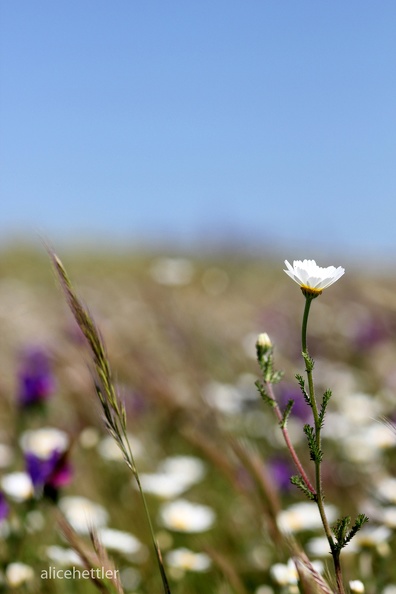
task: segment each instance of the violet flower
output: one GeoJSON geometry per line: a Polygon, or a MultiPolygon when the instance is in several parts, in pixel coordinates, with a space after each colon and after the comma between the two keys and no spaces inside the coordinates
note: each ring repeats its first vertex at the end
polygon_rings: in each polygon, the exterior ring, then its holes
{"type": "Polygon", "coordinates": [[[0,490],[0,521],[4,520],[8,515],[9,511],[9,507],[4,495],[0,490]]]}
{"type": "Polygon", "coordinates": [[[18,390],[17,394],[19,405],[24,408],[43,403],[54,393],[55,387],[55,381],[51,367],[49,356],[46,351],[39,347],[32,347],[25,350],[23,355],[18,374],[18,390]]]}
{"type": "Polygon", "coordinates": [[[26,472],[30,475],[36,493],[42,493],[46,496],[55,501],[57,500],[60,487],[67,485],[70,482],[72,474],[72,468],[67,458],[66,454],[56,450],[53,451],[48,459],[43,459],[30,452],[25,453],[26,472]]]}
{"type": "Polygon", "coordinates": [[[310,419],[311,415],[311,410],[305,401],[301,391],[298,386],[295,386],[291,384],[281,384],[279,387],[279,392],[278,399],[280,407],[283,409],[285,408],[289,400],[293,400],[294,402],[291,414],[291,416],[297,418],[305,423],[310,419]]]}
{"type": "Polygon", "coordinates": [[[69,437],[63,432],[54,428],[47,427],[38,430],[25,432],[21,438],[21,443],[25,458],[26,470],[30,477],[35,490],[36,494],[44,494],[54,500],[57,500],[59,488],[69,483],[71,479],[72,469],[68,460],[69,444],[69,437]]]}
{"type": "Polygon", "coordinates": [[[291,487],[291,476],[295,473],[294,469],[288,460],[278,457],[274,457],[268,461],[268,469],[269,473],[273,480],[273,481],[281,492],[289,491],[291,487]]]}

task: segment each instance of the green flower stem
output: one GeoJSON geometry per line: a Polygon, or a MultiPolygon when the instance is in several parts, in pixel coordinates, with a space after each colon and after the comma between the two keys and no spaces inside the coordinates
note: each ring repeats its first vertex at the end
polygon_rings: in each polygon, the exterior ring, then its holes
{"type": "MultiPolygon", "coordinates": [[[[313,413],[315,430],[315,435],[317,450],[321,452],[321,426],[315,394],[312,370],[312,366],[308,364],[309,356],[307,345],[307,326],[311,303],[317,295],[304,294],[306,299],[302,325],[302,350],[306,365],[306,370],[308,382],[309,395],[313,413]]],[[[316,495],[316,501],[319,511],[326,536],[329,543],[334,563],[337,585],[337,590],[339,594],[345,594],[342,578],[342,574],[340,562],[340,552],[335,545],[330,526],[325,512],[324,501],[324,497],[322,489],[321,470],[321,459],[315,459],[316,495]]]]}

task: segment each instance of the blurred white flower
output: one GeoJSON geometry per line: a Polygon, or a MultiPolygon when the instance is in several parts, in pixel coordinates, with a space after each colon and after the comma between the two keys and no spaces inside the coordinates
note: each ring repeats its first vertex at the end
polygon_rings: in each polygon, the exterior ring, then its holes
{"type": "Polygon", "coordinates": [[[55,451],[62,453],[66,451],[69,445],[69,438],[67,434],[59,429],[49,427],[45,427],[40,429],[25,431],[20,438],[20,443],[24,452],[29,452],[41,459],[46,460],[55,451]]]}
{"type": "Polygon", "coordinates": [[[365,590],[364,585],[360,580],[350,580],[349,583],[350,591],[354,594],[360,594],[364,593],[365,590]]]}
{"type": "Polygon", "coordinates": [[[180,548],[168,552],[166,555],[166,559],[168,566],[178,569],[181,569],[189,571],[203,572],[209,569],[211,562],[210,557],[204,553],[196,553],[186,548],[180,548]]]}
{"type": "Polygon", "coordinates": [[[12,588],[16,588],[20,586],[25,583],[32,581],[34,578],[34,572],[33,568],[23,563],[19,562],[11,562],[6,568],[5,572],[6,578],[8,585],[12,588]]]}
{"type": "Polygon", "coordinates": [[[293,261],[293,266],[286,260],[284,261],[288,269],[283,271],[294,280],[304,290],[309,294],[314,295],[320,295],[324,289],[328,287],[338,280],[345,272],[344,268],[331,266],[325,268],[318,266],[314,260],[293,261]]]}
{"type": "Polygon", "coordinates": [[[391,505],[393,506],[388,506],[383,509],[380,514],[381,518],[381,520],[385,526],[394,529],[396,528],[396,505],[391,505]]]}
{"type": "Polygon", "coordinates": [[[61,566],[83,566],[83,563],[80,557],[73,549],[53,545],[46,548],[46,554],[49,560],[61,566]]]}
{"type": "MultiPolygon", "coordinates": [[[[349,432],[341,441],[344,455],[347,459],[353,462],[357,462],[367,466],[369,462],[375,462],[381,457],[383,450],[389,449],[396,446],[396,435],[389,430],[387,426],[379,422],[375,422],[370,425],[354,429],[353,433],[349,432]]],[[[368,466],[369,472],[372,467],[368,466]]]]}
{"type": "MultiPolygon", "coordinates": [[[[324,535],[323,537],[316,537],[309,540],[306,546],[307,550],[312,556],[323,557],[327,558],[330,554],[330,547],[327,539],[324,535]]],[[[347,554],[356,553],[358,550],[353,538],[342,550],[343,554],[347,554]]]]}
{"type": "Polygon", "coordinates": [[[187,258],[175,258],[166,257],[162,258],[159,258],[152,263],[150,270],[150,274],[155,281],[160,284],[174,286],[186,285],[191,281],[194,271],[193,265],[187,258]]]}
{"type": "Polygon", "coordinates": [[[241,412],[243,405],[243,401],[237,389],[234,385],[212,381],[205,386],[203,395],[206,402],[213,408],[217,409],[219,412],[232,415],[241,412]]]}
{"type": "Polygon", "coordinates": [[[354,537],[353,541],[355,545],[361,548],[365,547],[376,547],[383,544],[391,538],[392,532],[389,527],[381,525],[381,526],[366,525],[360,530],[357,533],[354,537]]]}
{"type": "Polygon", "coordinates": [[[266,585],[261,585],[256,589],[254,594],[274,594],[274,592],[272,588],[270,586],[266,585]]]}
{"type": "Polygon", "coordinates": [[[81,432],[79,436],[79,442],[81,446],[85,449],[89,449],[95,447],[98,443],[100,438],[100,434],[97,428],[92,426],[89,426],[84,428],[81,432]]]}
{"type": "Polygon", "coordinates": [[[98,536],[100,541],[106,549],[118,552],[125,555],[132,555],[140,551],[142,544],[135,536],[127,532],[104,527],[98,530],[98,536]]]}
{"type": "MultiPolygon", "coordinates": [[[[288,508],[278,514],[277,522],[281,531],[286,532],[291,532],[310,531],[322,528],[322,524],[318,508],[314,502],[300,502],[292,505],[288,508]]],[[[335,521],[338,513],[335,507],[327,504],[325,507],[327,517],[330,523],[331,522],[335,521]]]]}
{"type": "Polygon", "coordinates": [[[160,471],[170,476],[183,479],[189,486],[198,482],[205,476],[205,466],[202,460],[193,456],[181,455],[177,455],[166,458],[159,466],[160,471]]]}
{"type": "MultiPolygon", "coordinates": [[[[140,479],[141,485],[145,493],[149,493],[158,497],[165,499],[172,499],[184,493],[188,489],[190,485],[180,477],[176,477],[162,473],[140,473],[140,479]]],[[[137,488],[136,481],[133,481],[133,485],[137,488]]]]}
{"type": "Polygon", "coordinates": [[[30,499],[34,493],[34,489],[32,481],[29,475],[24,472],[13,472],[3,476],[1,480],[1,485],[4,493],[17,502],[21,502],[30,499]]]}
{"type": "Polygon", "coordinates": [[[215,520],[215,512],[207,506],[190,502],[184,499],[180,499],[169,503],[163,504],[160,509],[160,518],[164,526],[171,530],[180,532],[191,533],[198,533],[211,528],[215,520]]]}
{"type": "Polygon", "coordinates": [[[104,507],[91,501],[84,497],[72,496],[62,497],[59,503],[59,507],[74,530],[80,534],[88,534],[91,527],[98,529],[103,527],[107,524],[108,518],[108,514],[104,507]]]}
{"type": "Polygon", "coordinates": [[[141,577],[140,573],[137,569],[130,567],[126,567],[120,570],[120,574],[121,582],[125,590],[135,592],[141,581],[141,577]]]}
{"type": "Polygon", "coordinates": [[[376,482],[376,493],[379,498],[387,501],[385,502],[392,504],[396,504],[396,478],[388,476],[376,482]]]}
{"type": "MultiPolygon", "coordinates": [[[[113,438],[109,435],[107,435],[99,442],[98,447],[98,451],[102,458],[108,461],[124,461],[123,455],[119,447],[113,438]]],[[[143,447],[140,441],[133,436],[128,433],[127,436],[135,459],[140,457],[143,451],[143,447]]]]}
{"type": "MultiPolygon", "coordinates": [[[[367,425],[372,424],[373,419],[378,418],[383,412],[383,406],[380,400],[373,395],[359,392],[356,392],[348,395],[348,398],[342,398],[338,400],[338,405],[341,415],[344,416],[355,425],[367,425]]],[[[387,429],[390,434],[393,433],[388,429],[387,429]]]]}
{"type": "Polygon", "coordinates": [[[271,578],[280,586],[286,586],[296,584],[298,583],[298,575],[296,567],[292,559],[289,559],[287,564],[277,563],[271,566],[270,571],[271,578]]]}
{"type": "MultiPolygon", "coordinates": [[[[166,499],[170,499],[179,496],[193,485],[201,480],[205,473],[205,467],[203,462],[199,459],[192,456],[174,456],[166,459],[160,464],[156,473],[144,473],[140,474],[140,481],[144,491],[153,495],[166,499]]],[[[134,487],[137,488],[135,480],[134,487]]]]}

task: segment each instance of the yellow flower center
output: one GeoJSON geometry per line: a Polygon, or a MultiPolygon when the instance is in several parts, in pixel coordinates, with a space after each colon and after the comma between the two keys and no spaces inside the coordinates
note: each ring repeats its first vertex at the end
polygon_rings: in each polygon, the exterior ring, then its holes
{"type": "Polygon", "coordinates": [[[313,298],[314,298],[322,294],[323,289],[318,289],[304,285],[300,285],[302,292],[304,295],[305,296],[309,296],[313,298]]]}

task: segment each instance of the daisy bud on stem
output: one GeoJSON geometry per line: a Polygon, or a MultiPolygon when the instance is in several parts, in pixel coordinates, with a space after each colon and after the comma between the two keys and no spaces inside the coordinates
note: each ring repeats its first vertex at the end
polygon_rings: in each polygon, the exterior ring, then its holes
{"type": "Polygon", "coordinates": [[[268,351],[272,350],[272,343],[267,333],[262,333],[257,337],[256,346],[257,357],[259,360],[263,358],[268,351]]]}
{"type": "Polygon", "coordinates": [[[267,333],[260,333],[257,339],[256,344],[257,359],[262,373],[262,381],[256,381],[255,384],[262,398],[267,404],[273,408],[283,434],[284,440],[299,474],[296,478],[298,485],[307,495],[310,499],[314,499],[315,494],[315,490],[304,470],[290,439],[287,428],[287,421],[292,409],[294,401],[290,400],[282,413],[274,394],[273,385],[279,382],[283,376],[283,372],[274,370],[273,355],[273,348],[272,343],[267,333]]]}

